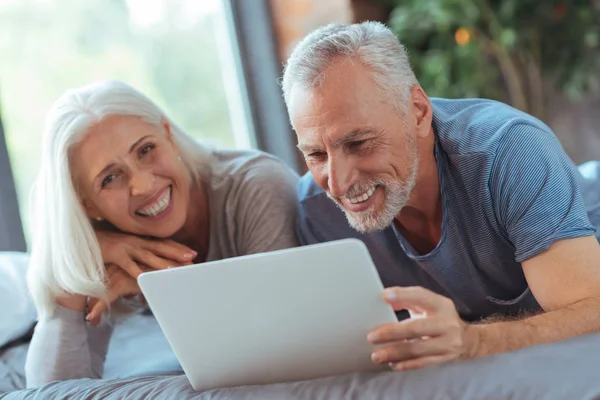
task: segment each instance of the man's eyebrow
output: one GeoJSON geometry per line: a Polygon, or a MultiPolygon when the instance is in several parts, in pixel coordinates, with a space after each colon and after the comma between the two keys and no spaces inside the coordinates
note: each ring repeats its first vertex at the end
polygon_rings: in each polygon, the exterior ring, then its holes
{"type": "MultiPolygon", "coordinates": [[[[368,127],[358,128],[353,130],[348,134],[341,138],[335,141],[331,146],[335,148],[340,147],[349,142],[356,140],[360,140],[368,136],[373,136],[377,135],[382,132],[375,129],[368,127]]],[[[322,151],[322,148],[320,146],[316,146],[309,143],[300,143],[296,146],[302,153],[309,153],[322,151]]]]}
{"type": "Polygon", "coordinates": [[[307,143],[300,143],[296,146],[301,152],[305,153],[309,153],[317,151],[321,151],[321,148],[317,146],[307,143]]]}
{"type": "Polygon", "coordinates": [[[375,135],[380,132],[370,127],[366,127],[364,128],[358,128],[353,130],[348,134],[332,143],[334,144],[331,145],[335,148],[340,147],[349,142],[362,139],[367,136],[371,136],[375,135]]]}

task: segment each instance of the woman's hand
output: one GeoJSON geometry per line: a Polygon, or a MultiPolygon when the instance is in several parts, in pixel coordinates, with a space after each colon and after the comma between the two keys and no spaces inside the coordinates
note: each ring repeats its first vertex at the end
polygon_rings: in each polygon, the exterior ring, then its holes
{"type": "Polygon", "coordinates": [[[103,261],[107,268],[107,281],[108,290],[106,294],[108,301],[90,298],[87,305],[88,314],[85,318],[95,326],[99,323],[103,312],[119,297],[140,294],[141,291],[137,283],[137,278],[141,273],[152,269],[157,270],[192,264],[193,260],[197,253],[191,249],[174,241],[142,238],[134,235],[100,230],[96,230],[96,234],[100,247],[103,261]]]}
{"type": "Polygon", "coordinates": [[[94,299],[90,298],[87,309],[89,310],[86,319],[95,327],[100,321],[102,313],[115,301],[120,297],[140,294],[141,292],[136,279],[131,276],[124,270],[118,266],[110,263],[107,267],[107,271],[106,275],[107,279],[107,285],[108,289],[106,295],[107,301],[94,299]]]}
{"type": "Polygon", "coordinates": [[[126,272],[133,278],[137,278],[143,271],[140,265],[145,265],[152,269],[166,269],[166,268],[191,264],[197,253],[191,249],[172,240],[160,240],[141,238],[135,235],[104,231],[97,230],[96,235],[98,240],[105,265],[111,264],[119,267],[126,272]]]}

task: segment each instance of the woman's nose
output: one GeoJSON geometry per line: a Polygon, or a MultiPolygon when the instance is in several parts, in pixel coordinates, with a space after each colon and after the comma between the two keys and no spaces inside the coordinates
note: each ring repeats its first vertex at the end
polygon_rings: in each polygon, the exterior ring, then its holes
{"type": "Polygon", "coordinates": [[[154,189],[156,179],[153,173],[146,171],[140,170],[131,175],[130,182],[131,191],[131,195],[134,196],[146,195],[152,193],[154,189]]]}

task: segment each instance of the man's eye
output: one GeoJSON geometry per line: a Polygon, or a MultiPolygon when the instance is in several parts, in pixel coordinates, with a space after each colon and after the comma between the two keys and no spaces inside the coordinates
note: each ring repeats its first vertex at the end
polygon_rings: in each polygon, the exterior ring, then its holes
{"type": "Polygon", "coordinates": [[[101,187],[103,188],[112,182],[116,177],[116,175],[115,174],[111,174],[107,176],[102,180],[101,187]]]}
{"type": "Polygon", "coordinates": [[[360,141],[355,141],[351,142],[348,144],[348,148],[352,150],[360,149],[366,142],[366,140],[358,140],[360,141]]]}
{"type": "Polygon", "coordinates": [[[325,157],[326,157],[327,154],[324,152],[314,152],[309,154],[305,157],[312,159],[321,159],[325,157]]]}

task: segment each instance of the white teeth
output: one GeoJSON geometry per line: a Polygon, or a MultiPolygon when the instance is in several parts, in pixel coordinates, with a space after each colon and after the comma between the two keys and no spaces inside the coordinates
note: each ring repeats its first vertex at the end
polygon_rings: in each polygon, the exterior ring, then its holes
{"type": "Polygon", "coordinates": [[[144,216],[155,216],[163,212],[168,206],[170,202],[171,196],[171,188],[169,188],[155,203],[143,209],[138,210],[137,213],[144,216]]]}
{"type": "Polygon", "coordinates": [[[351,198],[347,198],[347,199],[350,203],[355,204],[368,200],[372,195],[376,189],[376,186],[372,186],[368,191],[363,194],[362,195],[351,198]]]}

